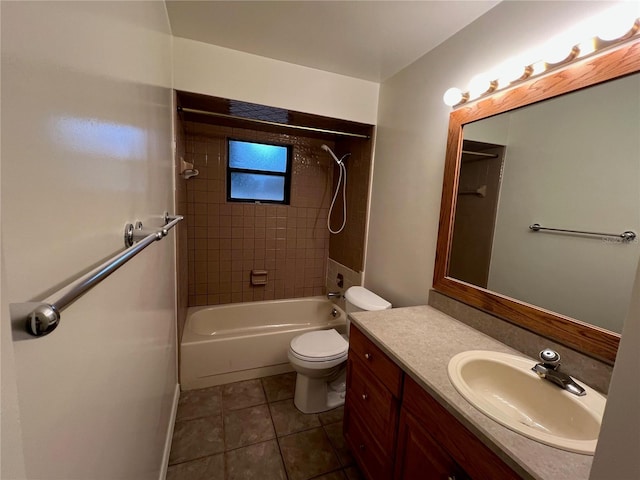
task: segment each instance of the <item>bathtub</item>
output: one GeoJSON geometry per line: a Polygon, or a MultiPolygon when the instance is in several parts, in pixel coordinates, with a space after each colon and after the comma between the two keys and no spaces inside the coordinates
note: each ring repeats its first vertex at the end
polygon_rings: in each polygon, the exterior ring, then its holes
{"type": "Polygon", "coordinates": [[[306,297],[302,298],[240,303],[215,306],[189,307],[181,343],[180,380],[182,390],[198,389],[243,380],[293,371],[287,357],[290,340],[296,336],[309,331],[334,328],[341,333],[346,332],[346,315],[343,310],[324,297],[306,297]],[[335,308],[337,316],[331,315],[335,308]]]}

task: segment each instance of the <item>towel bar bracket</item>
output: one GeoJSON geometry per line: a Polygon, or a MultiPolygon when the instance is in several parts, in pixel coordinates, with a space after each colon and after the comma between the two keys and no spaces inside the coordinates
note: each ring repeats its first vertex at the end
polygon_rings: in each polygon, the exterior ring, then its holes
{"type": "Polygon", "coordinates": [[[124,242],[125,248],[131,247],[136,243],[142,240],[149,235],[155,235],[158,241],[168,234],[168,230],[164,228],[158,231],[154,230],[144,229],[143,225],[141,221],[137,221],[134,225],[130,223],[125,225],[124,242]]]}

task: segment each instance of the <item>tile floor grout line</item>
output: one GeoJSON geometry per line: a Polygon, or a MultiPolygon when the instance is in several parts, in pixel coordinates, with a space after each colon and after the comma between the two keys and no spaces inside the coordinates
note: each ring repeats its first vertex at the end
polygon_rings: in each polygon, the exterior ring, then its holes
{"type": "MultiPolygon", "coordinates": [[[[291,432],[281,435],[277,435],[276,431],[277,438],[284,438],[300,433],[319,428],[323,428],[324,431],[324,425],[321,424],[313,426],[305,427],[303,429],[294,431],[295,432],[291,432]]],[[[340,422],[331,422],[333,423],[327,425],[332,425],[340,422]]]]}
{"type": "MultiPolygon", "coordinates": [[[[326,430],[324,425],[322,425],[322,429],[324,434],[327,439],[337,461],[340,466],[340,469],[346,468],[343,464],[342,460],[338,452],[326,430]]],[[[334,471],[336,470],[332,470],[331,472],[326,472],[329,473],[334,471]]]]}
{"type": "Polygon", "coordinates": [[[289,475],[282,451],[282,450],[275,425],[275,422],[273,418],[273,414],[271,408],[271,402],[269,402],[263,380],[264,376],[260,380],[265,396],[266,401],[267,399],[267,407],[269,414],[275,437],[276,443],[278,447],[278,450],[282,464],[285,475],[285,480],[289,480],[289,475]]]}
{"type": "Polygon", "coordinates": [[[196,417],[185,419],[180,420],[175,422],[176,425],[182,423],[198,420],[200,420],[206,418],[214,417],[218,416],[222,416],[222,412],[221,414],[214,414],[204,415],[196,417]]]}
{"type": "Polygon", "coordinates": [[[305,480],[312,480],[317,479],[329,474],[337,472],[343,473],[343,477],[346,478],[346,474],[345,471],[347,467],[340,466],[339,468],[314,476],[307,479],[305,480]]]}
{"type": "Polygon", "coordinates": [[[219,455],[223,455],[227,452],[221,451],[223,452],[219,452],[202,456],[171,464],[167,465],[170,467],[181,465],[187,463],[201,460],[206,458],[213,457],[219,455]]]}
{"type": "Polygon", "coordinates": [[[288,472],[286,463],[285,463],[281,445],[280,443],[280,439],[276,437],[276,442],[278,446],[278,449],[282,463],[285,474],[286,480],[290,480],[289,472],[288,472]]]}
{"type": "Polygon", "coordinates": [[[226,450],[222,453],[233,452],[246,447],[258,445],[260,444],[269,442],[278,438],[274,436],[274,437],[257,441],[232,448],[228,449],[224,449],[226,450]]]}
{"type": "MultiPolygon", "coordinates": [[[[351,465],[343,465],[343,462],[341,457],[336,447],[329,436],[329,435],[325,427],[325,425],[322,426],[324,432],[328,439],[333,451],[335,455],[338,460],[338,462],[341,466],[341,469],[345,469],[349,467],[351,465]]],[[[337,422],[333,423],[328,425],[333,425],[339,423],[337,422]]]]}

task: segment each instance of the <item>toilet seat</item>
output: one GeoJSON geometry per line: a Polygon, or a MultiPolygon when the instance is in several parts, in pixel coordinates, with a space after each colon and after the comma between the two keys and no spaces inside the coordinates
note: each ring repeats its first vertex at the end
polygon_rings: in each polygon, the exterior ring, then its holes
{"type": "Polygon", "coordinates": [[[300,335],[291,340],[290,347],[291,354],[295,357],[308,362],[324,362],[346,358],[348,351],[348,344],[345,340],[334,328],[330,330],[322,330],[310,332],[300,335]]]}

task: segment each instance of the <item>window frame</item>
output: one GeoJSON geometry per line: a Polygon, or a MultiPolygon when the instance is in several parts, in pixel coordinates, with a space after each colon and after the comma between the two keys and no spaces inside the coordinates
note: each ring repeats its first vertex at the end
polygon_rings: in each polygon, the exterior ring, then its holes
{"type": "Polygon", "coordinates": [[[293,145],[289,144],[241,139],[237,138],[227,137],[226,145],[227,149],[226,170],[227,198],[227,202],[231,202],[248,203],[290,205],[292,167],[293,145]],[[230,166],[230,145],[231,141],[281,147],[285,147],[287,151],[286,164],[285,172],[239,168],[230,166]],[[245,198],[233,198],[231,195],[231,179],[232,173],[241,173],[280,177],[284,177],[283,200],[268,200],[245,198]]]}

